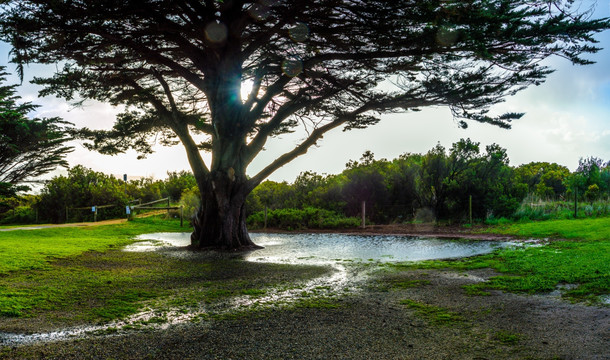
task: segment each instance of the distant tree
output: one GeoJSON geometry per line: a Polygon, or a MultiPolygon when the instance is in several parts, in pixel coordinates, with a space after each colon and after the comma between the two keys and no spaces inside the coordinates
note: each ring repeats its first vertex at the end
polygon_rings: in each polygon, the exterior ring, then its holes
{"type": "Polygon", "coordinates": [[[432,149],[423,156],[418,181],[418,192],[420,199],[420,204],[425,207],[434,212],[434,216],[442,216],[445,212],[445,199],[447,195],[446,187],[447,183],[445,179],[449,178],[451,170],[448,161],[445,148],[439,143],[432,149]]]}
{"type": "Polygon", "coordinates": [[[270,209],[293,208],[298,206],[298,202],[294,201],[294,195],[295,191],[293,187],[286,182],[277,182],[269,180],[266,180],[257,187],[248,197],[248,212],[251,213],[261,211],[266,207],[270,209]]]}
{"type": "Polygon", "coordinates": [[[554,197],[564,195],[567,189],[566,185],[566,181],[570,174],[569,170],[565,167],[561,167],[555,170],[550,170],[546,172],[540,177],[540,181],[536,186],[536,192],[539,196],[554,197]]]}
{"type": "Polygon", "coordinates": [[[175,201],[178,201],[181,197],[184,190],[191,189],[197,185],[195,178],[191,172],[185,171],[178,172],[167,172],[168,178],[164,182],[165,186],[165,190],[170,198],[175,201]]]}
{"type": "Polygon", "coordinates": [[[608,161],[605,166],[601,171],[600,178],[600,189],[606,196],[610,197],[610,161],[608,161]]]}
{"type": "Polygon", "coordinates": [[[525,185],[520,186],[515,180],[513,171],[509,166],[509,160],[505,150],[496,144],[486,146],[484,155],[480,150],[480,144],[469,139],[462,139],[452,145],[447,155],[443,146],[438,145],[423,157],[419,182],[420,195],[423,200],[422,204],[429,206],[438,218],[446,219],[461,220],[467,219],[470,206],[470,197],[472,197],[473,218],[484,219],[490,215],[499,217],[512,215],[526,194],[525,185]]]}
{"type": "Polygon", "coordinates": [[[234,0],[108,0],[86,1],[62,0],[4,0],[0,20],[2,39],[13,44],[13,60],[22,72],[24,63],[62,64],[54,77],[34,81],[45,87],[41,95],[55,94],[69,100],[94,99],[126,107],[111,131],[82,130],[81,135],[91,140],[90,148],[111,154],[134,148],[145,154],[152,152],[152,143],[183,144],[203,199],[191,240],[193,247],[252,248],[246,227],[244,203],[247,195],[271,173],[306,152],[330,130],[363,128],[379,122],[379,114],[447,105],[463,128],[468,119],[507,128],[520,114],[488,115],[489,108],[525,87],[542,83],[551,70],[539,63],[554,54],[578,64],[592,63],[581,55],[598,51],[592,35],[610,27],[608,20],[593,20],[571,8],[573,1],[459,0],[354,0],[288,0],[266,1],[234,0]],[[301,125],[308,136],[293,149],[275,159],[249,178],[245,169],[264,148],[270,137],[290,131],[301,125]],[[206,166],[199,151],[211,151],[212,161],[206,166]]]}
{"type": "MultiPolygon", "coordinates": [[[[31,179],[47,173],[59,166],[68,167],[65,156],[74,149],[64,144],[71,139],[67,134],[67,128],[70,124],[58,118],[28,118],[28,114],[38,107],[30,103],[17,104],[20,97],[16,95],[16,85],[1,85],[0,90],[0,196],[12,196],[18,191],[26,190],[29,188],[23,184],[31,179]]],[[[5,83],[7,74],[4,67],[0,67],[0,83],[5,83]]]]}
{"type": "Polygon", "coordinates": [[[52,222],[77,221],[90,220],[91,210],[67,211],[66,209],[107,205],[117,205],[114,207],[104,210],[104,214],[110,218],[123,216],[125,210],[124,206],[127,202],[123,182],[110,175],[94,171],[81,165],[77,165],[69,170],[66,176],[57,176],[46,183],[41,192],[38,206],[41,218],[52,222]]]}
{"type": "Polygon", "coordinates": [[[297,207],[304,207],[312,204],[316,200],[311,198],[316,189],[320,188],[324,184],[325,180],[323,176],[312,171],[306,171],[300,173],[295,180],[293,186],[295,193],[295,200],[297,204],[297,207]]]}
{"type": "Polygon", "coordinates": [[[591,202],[592,202],[598,198],[600,194],[600,189],[598,185],[596,184],[591,184],[593,185],[589,185],[584,195],[585,199],[591,202]]]}
{"type": "Polygon", "coordinates": [[[388,216],[394,220],[401,221],[411,220],[415,215],[417,210],[420,206],[417,190],[417,179],[420,172],[422,154],[403,154],[397,159],[393,160],[387,176],[386,182],[387,182],[392,203],[391,212],[388,216]]]}
{"type": "Polygon", "coordinates": [[[601,171],[604,167],[604,160],[594,157],[589,157],[587,158],[582,158],[579,160],[579,164],[576,172],[580,174],[584,177],[585,181],[583,185],[587,187],[595,184],[599,184],[601,180],[601,171]]]}
{"type": "Polygon", "coordinates": [[[386,159],[374,160],[374,154],[370,151],[365,151],[359,162],[351,161],[347,164],[348,168],[343,173],[345,181],[342,187],[342,197],[345,202],[345,212],[347,216],[356,216],[362,213],[362,202],[365,202],[367,217],[371,219],[375,223],[388,221],[386,209],[390,204],[390,194],[387,182],[387,170],[389,163],[386,159]]]}
{"type": "Polygon", "coordinates": [[[133,180],[130,180],[127,185],[127,193],[128,197],[132,200],[139,200],[142,202],[148,202],[161,199],[162,198],[168,196],[167,192],[165,190],[165,183],[161,180],[156,180],[152,177],[145,177],[133,180]]]}

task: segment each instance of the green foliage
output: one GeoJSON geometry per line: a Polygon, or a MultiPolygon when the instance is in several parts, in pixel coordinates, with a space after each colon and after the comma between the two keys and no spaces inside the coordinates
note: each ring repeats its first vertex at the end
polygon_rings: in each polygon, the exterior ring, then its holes
{"type": "MultiPolygon", "coordinates": [[[[574,206],[574,201],[566,200],[551,200],[540,198],[536,196],[529,195],[523,201],[511,218],[518,221],[542,220],[557,219],[571,219],[575,217],[574,206]]],[[[588,203],[581,201],[577,201],[577,212],[579,218],[590,217],[604,217],[610,215],[610,201],[607,199],[598,199],[588,203]]]]}
{"type": "Polygon", "coordinates": [[[466,139],[453,144],[449,154],[440,144],[426,154],[406,154],[391,161],[384,159],[376,160],[371,152],[365,152],[359,161],[350,161],[341,175],[323,176],[310,172],[302,173],[293,184],[266,181],[253,191],[248,200],[248,207],[251,213],[261,212],[266,204],[269,209],[292,208],[302,209],[309,207],[332,210],[350,217],[360,217],[362,202],[366,203],[367,218],[374,223],[384,223],[426,220],[426,222],[440,220],[464,221],[468,218],[469,196],[473,199],[473,218],[484,219],[491,217],[508,217],[512,215],[525,195],[527,186],[518,182],[509,166],[505,150],[496,145],[487,146],[485,155],[479,152],[479,144],[466,139]]]}
{"type": "Polygon", "coordinates": [[[98,219],[116,218],[123,216],[128,201],[124,189],[124,185],[122,181],[113,177],[78,165],[70,169],[67,176],[57,176],[47,183],[41,193],[38,205],[40,218],[55,222],[93,221],[93,216],[91,207],[109,205],[113,206],[108,208],[99,208],[98,213],[98,219]]]}
{"type": "MultiPolygon", "coordinates": [[[[36,214],[38,210],[38,222],[48,222],[89,221],[93,220],[92,206],[98,206],[97,220],[125,217],[125,207],[128,203],[133,205],[133,201],[146,202],[157,200],[168,196],[173,197],[177,193],[188,193],[188,198],[183,201],[188,216],[192,216],[198,207],[199,201],[198,188],[195,182],[193,175],[187,172],[169,173],[167,180],[154,180],[150,178],[131,180],[127,183],[112,176],[97,172],[79,165],[69,170],[66,176],[57,176],[45,184],[39,196],[0,197],[0,224],[20,224],[36,222],[36,214]]],[[[175,200],[180,200],[183,195],[178,195],[175,200]]]]}
{"type": "Polygon", "coordinates": [[[183,216],[187,219],[193,218],[195,216],[200,205],[201,199],[200,193],[198,187],[195,187],[184,189],[180,198],[180,205],[183,206],[183,216]]]}
{"type": "Polygon", "coordinates": [[[287,182],[276,182],[268,180],[258,185],[249,195],[246,204],[247,209],[249,214],[261,211],[264,211],[265,207],[269,209],[288,208],[298,207],[298,203],[295,201],[294,190],[287,182]]]}
{"type": "Polygon", "coordinates": [[[178,172],[167,172],[168,177],[164,182],[163,180],[165,191],[170,198],[174,201],[180,200],[184,192],[188,189],[196,188],[197,184],[194,176],[191,172],[183,171],[178,172]]]}
{"type": "MultiPolygon", "coordinates": [[[[291,230],[309,228],[316,228],[320,229],[333,228],[348,228],[360,226],[360,219],[345,217],[332,211],[316,208],[308,207],[303,209],[282,209],[272,210],[267,212],[267,227],[291,230]]],[[[258,212],[249,216],[247,222],[250,227],[255,228],[262,228],[264,225],[264,212],[258,212]]]]}
{"type": "MultiPolygon", "coordinates": [[[[16,104],[20,97],[15,95],[16,91],[16,85],[9,86],[1,85],[0,90],[0,197],[11,196],[17,191],[25,190],[23,186],[17,186],[25,181],[47,173],[59,166],[68,167],[64,157],[74,149],[64,144],[72,138],[68,134],[68,128],[71,124],[58,118],[28,119],[27,115],[38,107],[30,103],[16,104]]],[[[4,67],[0,66],[0,83],[4,83],[7,74],[4,67]]]]}
{"type": "Polygon", "coordinates": [[[6,212],[0,219],[0,224],[32,224],[36,222],[36,215],[35,211],[32,207],[28,206],[18,206],[6,212]]]}
{"type": "Polygon", "coordinates": [[[566,190],[566,180],[570,173],[568,168],[554,163],[542,162],[532,162],[527,164],[521,165],[514,169],[517,180],[527,186],[527,192],[534,193],[540,197],[552,198],[560,196],[564,194],[566,190]]]}

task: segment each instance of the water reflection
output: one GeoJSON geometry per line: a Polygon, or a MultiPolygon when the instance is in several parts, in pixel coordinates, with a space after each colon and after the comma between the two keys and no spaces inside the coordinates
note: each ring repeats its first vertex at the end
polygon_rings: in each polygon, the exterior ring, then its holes
{"type": "MultiPolygon", "coordinates": [[[[496,249],[510,245],[510,242],[484,241],[473,241],[410,237],[389,235],[371,235],[321,234],[257,234],[251,234],[253,242],[265,248],[244,255],[244,260],[251,261],[309,264],[334,263],[341,261],[375,261],[382,262],[415,261],[468,257],[492,252],[496,249]]],[[[136,238],[143,241],[126,247],[126,251],[149,251],[163,247],[183,247],[190,244],[190,233],[155,233],[142,235],[136,238]]]]}

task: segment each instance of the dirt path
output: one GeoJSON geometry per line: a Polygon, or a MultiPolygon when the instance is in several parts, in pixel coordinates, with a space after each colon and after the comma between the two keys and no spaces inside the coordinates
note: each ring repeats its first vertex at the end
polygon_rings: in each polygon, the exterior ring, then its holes
{"type": "MultiPolygon", "coordinates": [[[[123,223],[127,222],[127,219],[124,218],[120,219],[115,219],[92,222],[69,223],[61,224],[52,224],[30,225],[17,227],[5,228],[0,228],[0,232],[4,231],[27,230],[32,230],[52,228],[65,227],[84,227],[93,226],[114,225],[123,223]]],[[[137,218],[141,218],[165,213],[165,210],[158,210],[136,215],[137,218]]]]}
{"type": "Polygon", "coordinates": [[[0,231],[5,231],[28,230],[32,230],[52,228],[67,227],[86,227],[91,226],[114,225],[127,222],[127,219],[113,219],[111,220],[106,220],[95,222],[70,223],[62,224],[53,224],[31,225],[25,226],[0,229],[0,231]]]}

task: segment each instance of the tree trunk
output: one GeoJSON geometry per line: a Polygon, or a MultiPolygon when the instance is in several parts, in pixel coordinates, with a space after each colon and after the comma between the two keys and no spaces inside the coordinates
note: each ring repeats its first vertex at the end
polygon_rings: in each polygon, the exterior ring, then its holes
{"type": "Polygon", "coordinates": [[[263,247],[255,245],[250,238],[246,226],[246,218],[245,201],[247,193],[243,192],[244,184],[235,184],[234,180],[227,176],[216,176],[215,180],[210,182],[201,193],[201,205],[193,221],[194,230],[191,236],[191,249],[198,250],[215,249],[229,251],[242,251],[260,249],[263,247]]]}

